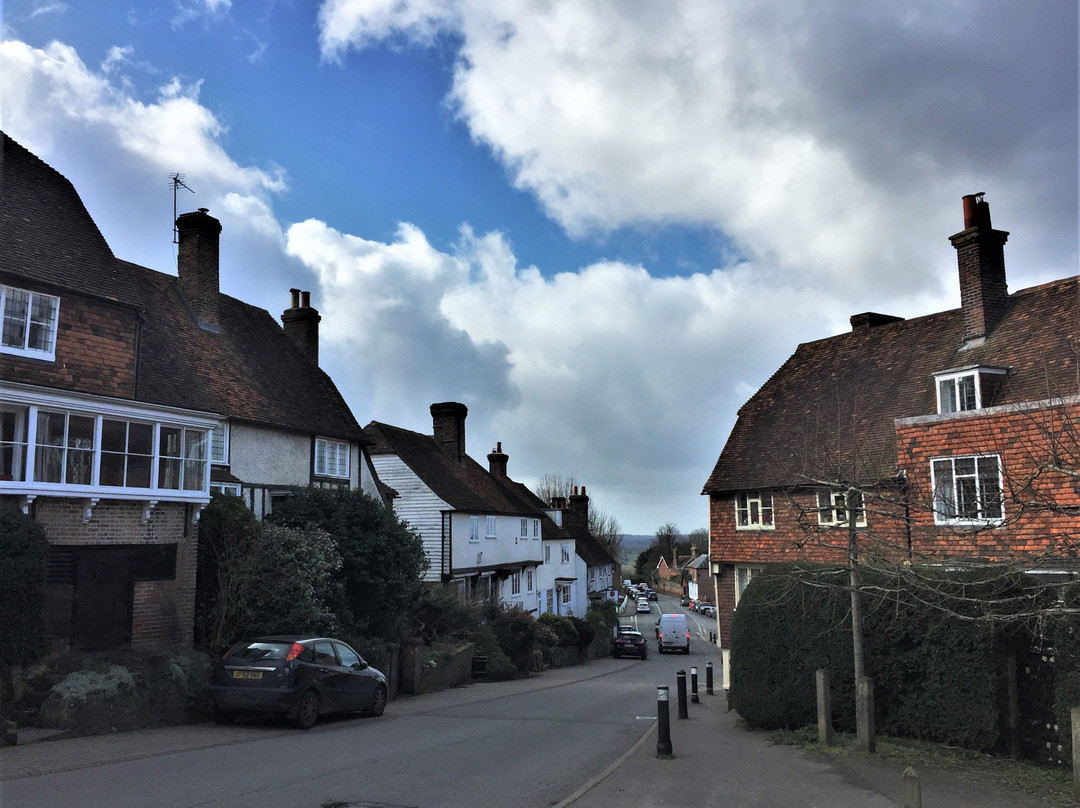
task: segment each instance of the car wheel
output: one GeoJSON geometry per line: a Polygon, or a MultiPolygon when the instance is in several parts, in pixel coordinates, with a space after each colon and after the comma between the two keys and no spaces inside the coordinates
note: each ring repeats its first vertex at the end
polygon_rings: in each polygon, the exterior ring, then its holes
{"type": "Polygon", "coordinates": [[[299,704],[295,722],[298,727],[305,730],[309,729],[315,725],[318,719],[320,706],[320,702],[319,695],[313,690],[308,690],[302,696],[299,704]]]}
{"type": "Polygon", "coordinates": [[[368,714],[375,717],[383,715],[388,699],[387,689],[384,685],[380,684],[376,686],[372,695],[371,702],[368,710],[368,714]]]}

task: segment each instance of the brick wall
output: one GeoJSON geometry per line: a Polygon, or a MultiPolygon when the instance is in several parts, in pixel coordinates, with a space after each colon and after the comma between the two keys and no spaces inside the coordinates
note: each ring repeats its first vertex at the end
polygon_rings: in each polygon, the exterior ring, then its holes
{"type": "MultiPolygon", "coordinates": [[[[176,503],[161,503],[151,511],[150,520],[143,522],[143,504],[138,502],[102,500],[94,509],[90,520],[84,524],[81,503],[74,500],[42,498],[35,501],[34,518],[44,527],[50,544],[83,547],[97,546],[175,544],[177,548],[175,578],[171,580],[135,580],[133,588],[132,617],[132,645],[138,647],[162,644],[188,644],[192,641],[197,553],[197,528],[190,524],[190,507],[176,503]]],[[[51,585],[51,624],[63,619],[60,590],[70,591],[68,584],[51,585]]]]}
{"type": "Polygon", "coordinates": [[[4,374],[6,380],[95,394],[131,398],[134,393],[135,351],[137,328],[136,313],[130,308],[65,293],[60,302],[55,363],[14,356],[6,356],[4,374]]]}
{"type": "Polygon", "coordinates": [[[1063,404],[1056,406],[994,408],[983,413],[900,423],[897,430],[900,463],[907,471],[911,504],[912,539],[915,553],[923,560],[959,559],[977,561],[996,561],[1053,554],[1075,555],[1080,534],[1080,522],[1075,509],[1080,508],[1080,478],[1051,468],[1055,464],[1080,473],[1080,445],[1076,433],[1080,422],[1080,404],[1063,404]],[[994,526],[935,525],[932,507],[931,462],[932,458],[998,454],[1003,478],[1004,522],[994,526]]]}

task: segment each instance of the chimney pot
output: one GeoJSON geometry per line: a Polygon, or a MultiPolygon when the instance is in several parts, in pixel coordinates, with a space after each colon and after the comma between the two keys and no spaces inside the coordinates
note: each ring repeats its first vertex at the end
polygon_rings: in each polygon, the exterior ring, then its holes
{"type": "Polygon", "coordinates": [[[295,288],[290,289],[291,308],[298,308],[300,304],[300,290],[295,288]]]}
{"type": "Polygon", "coordinates": [[[310,291],[301,291],[301,308],[310,308],[310,291]]]}

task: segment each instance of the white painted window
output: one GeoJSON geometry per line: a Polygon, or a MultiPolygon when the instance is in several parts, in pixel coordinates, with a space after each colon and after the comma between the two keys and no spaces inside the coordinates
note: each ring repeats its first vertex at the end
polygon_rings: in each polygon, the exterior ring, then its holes
{"type": "MultiPolygon", "coordinates": [[[[99,413],[88,409],[96,405],[84,401],[70,402],[87,410],[69,409],[67,399],[50,398],[47,405],[33,402],[38,396],[27,395],[27,404],[0,400],[0,481],[22,484],[11,492],[69,494],[89,497],[107,494],[115,496],[126,490],[143,494],[154,490],[208,494],[208,429],[154,421],[152,413],[142,413],[136,419],[119,414],[133,411],[131,407],[108,404],[98,405],[99,413]]],[[[173,496],[167,499],[193,499],[173,496]]]]}
{"type": "Polygon", "coordinates": [[[763,571],[762,567],[739,565],[735,566],[735,605],[737,606],[740,599],[747,586],[755,575],[763,571]]]}
{"type": "Polygon", "coordinates": [[[931,470],[934,499],[935,522],[939,524],[999,522],[1003,520],[1003,490],[999,455],[984,455],[932,459],[931,470]]]}
{"type": "Polygon", "coordinates": [[[938,412],[944,414],[977,409],[979,405],[977,376],[974,372],[937,378],[938,412]]]}
{"type": "Polygon", "coordinates": [[[569,544],[561,544],[561,563],[565,564],[570,563],[571,557],[571,552],[569,544]]]}
{"type": "Polygon", "coordinates": [[[530,593],[533,591],[534,583],[534,571],[531,567],[526,570],[526,591],[530,593]]]}
{"type": "Polygon", "coordinates": [[[0,309],[2,316],[0,327],[0,352],[48,360],[55,360],[56,336],[60,298],[0,284],[0,309]]]}
{"type": "Polygon", "coordinates": [[[470,542],[477,542],[480,540],[479,529],[479,516],[469,516],[469,523],[470,533],[469,538],[470,542]]]}
{"type": "MultiPolygon", "coordinates": [[[[848,526],[848,516],[845,491],[833,491],[821,491],[817,492],[818,514],[818,521],[821,526],[848,526]]],[[[865,526],[867,521],[861,492],[855,492],[856,502],[855,513],[857,526],[865,526]]]]}
{"type": "Polygon", "coordinates": [[[511,574],[511,595],[516,596],[521,596],[521,572],[518,571],[511,574]]]}
{"type": "Polygon", "coordinates": [[[323,438],[316,438],[315,447],[315,474],[321,476],[327,476],[343,478],[349,478],[349,443],[323,438]]]}
{"type": "Polygon", "coordinates": [[[573,584],[569,583],[562,584],[561,597],[561,603],[564,605],[568,605],[572,603],[573,595],[573,584]]]}
{"type": "Polygon", "coordinates": [[[211,462],[215,464],[228,464],[229,450],[229,431],[227,422],[221,421],[213,430],[211,434],[211,462]]]}
{"type": "Polygon", "coordinates": [[[748,492],[735,495],[736,529],[770,529],[774,528],[773,515],[773,504],[771,494],[759,492],[748,492]]]}
{"type": "Polygon", "coordinates": [[[239,484],[229,483],[217,483],[211,482],[209,488],[210,492],[237,496],[241,496],[241,487],[239,484]]]}
{"type": "Polygon", "coordinates": [[[497,516],[486,516],[486,532],[485,534],[487,538],[497,538],[497,516]]]}
{"type": "Polygon", "coordinates": [[[524,518],[520,518],[520,536],[524,538],[528,538],[528,519],[524,518]]]}
{"type": "Polygon", "coordinates": [[[551,563],[551,544],[545,544],[543,550],[544,548],[544,563],[551,563]]]}
{"type": "Polygon", "coordinates": [[[540,532],[540,519],[532,519],[533,529],[533,538],[537,540],[541,539],[540,532]]]}
{"type": "Polygon", "coordinates": [[[27,408],[8,405],[0,403],[0,481],[25,480],[27,444],[27,408]]]}

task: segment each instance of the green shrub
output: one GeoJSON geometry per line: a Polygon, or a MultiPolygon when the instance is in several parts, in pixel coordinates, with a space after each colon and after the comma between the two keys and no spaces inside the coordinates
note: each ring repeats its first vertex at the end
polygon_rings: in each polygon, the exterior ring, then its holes
{"type": "Polygon", "coordinates": [[[414,633],[429,644],[438,641],[470,640],[474,638],[480,622],[480,610],[473,601],[463,599],[456,587],[439,584],[425,586],[420,598],[419,605],[413,619],[414,633]]]}
{"type": "Polygon", "coordinates": [[[490,629],[503,652],[511,661],[519,673],[524,674],[528,672],[533,652],[538,649],[538,621],[530,614],[518,608],[511,607],[492,601],[484,606],[484,624],[490,629]]]}
{"type": "Polygon", "coordinates": [[[555,636],[555,644],[560,647],[566,647],[577,646],[579,642],[578,632],[576,624],[570,617],[548,612],[543,614],[538,618],[538,622],[550,631],[555,636]]]}
{"type": "MultiPolygon", "coordinates": [[[[867,591],[863,593],[865,662],[867,675],[874,681],[875,723],[879,732],[985,750],[999,748],[1005,743],[998,713],[1005,687],[1000,661],[1023,633],[994,627],[995,622],[962,618],[979,617],[979,606],[1015,592],[1014,609],[1030,602],[1031,590],[1019,577],[1005,578],[975,573],[949,574],[918,570],[920,581],[865,572],[867,591]],[[918,597],[903,594],[905,587],[917,587],[918,597]]],[[[733,705],[750,724],[769,729],[795,729],[816,722],[815,670],[826,667],[831,672],[834,721],[839,730],[854,731],[854,683],[849,593],[843,589],[847,572],[802,566],[776,567],[756,577],[742,596],[732,624],[731,697],[733,705]]]]}
{"type": "Polygon", "coordinates": [[[580,648],[585,648],[591,644],[596,634],[595,630],[586,619],[571,616],[570,619],[576,633],[576,645],[580,648]]]}
{"type": "Polygon", "coordinates": [[[44,633],[44,604],[48,551],[48,544],[44,529],[28,516],[15,508],[0,507],[0,593],[0,645],[4,650],[3,664],[18,664],[36,659],[44,649],[41,638],[44,633]]]}

